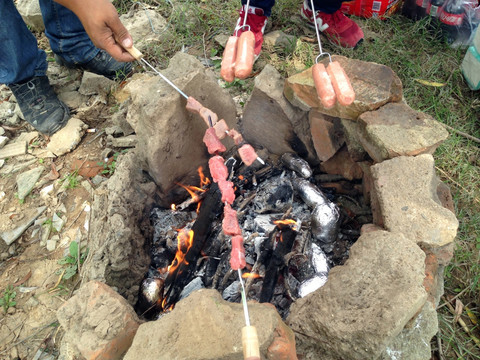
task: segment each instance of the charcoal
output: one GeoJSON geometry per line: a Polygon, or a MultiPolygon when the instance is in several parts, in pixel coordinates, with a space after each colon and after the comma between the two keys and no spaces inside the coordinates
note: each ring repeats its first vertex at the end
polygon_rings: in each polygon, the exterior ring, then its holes
{"type": "Polygon", "coordinates": [[[240,299],[241,295],[239,290],[241,285],[239,280],[235,280],[237,281],[232,282],[229,286],[225,288],[222,294],[222,298],[227,301],[234,302],[238,301],[240,299]]]}
{"type": "Polygon", "coordinates": [[[296,172],[300,176],[307,179],[311,177],[313,173],[311,168],[307,161],[292,153],[286,153],[280,158],[285,167],[296,172]]]}
{"type": "Polygon", "coordinates": [[[179,229],[185,227],[187,223],[191,222],[195,215],[195,213],[189,212],[179,212],[168,209],[155,208],[151,210],[150,216],[150,220],[152,225],[154,229],[153,240],[153,245],[164,245],[168,239],[174,238],[176,237],[176,233],[175,229],[179,229]]]}
{"type": "Polygon", "coordinates": [[[275,178],[268,182],[263,183],[258,187],[257,194],[254,200],[254,208],[257,213],[285,212],[291,205],[293,200],[293,186],[289,179],[280,176],[275,178]]]}
{"type": "MultiPolygon", "coordinates": [[[[254,218],[255,226],[253,230],[259,233],[269,233],[273,231],[275,227],[275,225],[272,220],[272,215],[269,215],[261,214],[259,215],[258,215],[254,218]]],[[[279,217],[281,217],[281,214],[279,214],[279,217]]]]}
{"type": "Polygon", "coordinates": [[[205,288],[205,287],[200,277],[196,277],[189,283],[185,286],[180,294],[179,299],[180,300],[181,300],[189,296],[192,292],[200,289],[205,288]]]}

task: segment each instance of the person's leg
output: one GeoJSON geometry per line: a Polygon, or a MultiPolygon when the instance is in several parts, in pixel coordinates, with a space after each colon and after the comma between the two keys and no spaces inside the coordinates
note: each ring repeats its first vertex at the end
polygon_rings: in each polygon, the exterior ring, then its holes
{"type": "Polygon", "coordinates": [[[0,42],[2,46],[0,53],[0,83],[7,84],[18,83],[29,79],[35,76],[41,76],[45,75],[47,68],[46,55],[43,50],[38,49],[37,42],[34,36],[29,30],[17,10],[12,0],[0,0],[0,12],[1,16],[0,27],[0,42]]]}
{"type": "Polygon", "coordinates": [[[234,35],[240,36],[242,32],[248,29],[252,31],[255,35],[255,47],[254,52],[256,57],[258,57],[261,51],[261,47],[263,43],[263,34],[267,23],[267,19],[271,14],[271,10],[275,3],[275,0],[250,0],[247,17],[246,22],[245,21],[245,16],[247,0],[242,0],[242,7],[239,13],[239,17],[234,30],[234,35]],[[244,22],[248,27],[247,29],[243,27],[244,22]]]}
{"type": "Polygon", "coordinates": [[[340,46],[350,48],[354,48],[363,41],[364,34],[360,27],[352,20],[343,14],[340,9],[342,0],[313,0],[316,15],[314,16],[311,6],[311,0],[304,0],[304,1],[301,11],[301,15],[306,19],[310,26],[314,27],[314,19],[316,19],[319,29],[327,38],[331,42],[340,46]]]}
{"type": "Polygon", "coordinates": [[[42,15],[45,25],[45,33],[50,43],[51,48],[56,55],[57,62],[68,67],[74,67],[93,72],[113,79],[117,76],[126,76],[131,70],[131,63],[119,63],[106,52],[95,47],[77,16],[70,10],[52,0],[39,0],[42,15]]]}

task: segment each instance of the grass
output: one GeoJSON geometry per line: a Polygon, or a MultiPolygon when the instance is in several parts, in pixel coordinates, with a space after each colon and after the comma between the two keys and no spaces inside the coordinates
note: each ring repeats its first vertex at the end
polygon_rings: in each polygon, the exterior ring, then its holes
{"type": "MultiPolygon", "coordinates": [[[[365,41],[357,50],[344,49],[330,45],[322,38],[325,51],[365,61],[375,62],[389,66],[399,77],[403,83],[405,100],[412,108],[429,114],[439,121],[480,139],[480,106],[479,93],[469,90],[461,74],[460,65],[466,49],[453,49],[444,43],[439,28],[426,18],[416,23],[397,14],[385,21],[355,18],[365,32],[365,41]],[[436,87],[420,83],[417,79],[444,84],[436,87]]],[[[456,214],[460,224],[456,241],[454,257],[445,270],[445,296],[450,297],[460,294],[458,298],[480,319],[480,194],[479,190],[480,168],[480,145],[451,131],[451,136],[436,150],[435,157],[438,176],[450,186],[455,204],[456,214]]],[[[171,56],[184,48],[194,55],[222,54],[222,47],[213,41],[217,34],[229,35],[233,30],[238,14],[239,1],[203,0],[150,0],[145,2],[151,5],[166,18],[169,26],[161,43],[146,50],[147,59],[160,67],[166,67],[171,56]]],[[[270,63],[284,76],[288,76],[312,65],[319,49],[314,34],[294,21],[298,16],[300,1],[296,0],[277,1],[270,20],[274,30],[281,30],[298,38],[294,51],[263,51],[256,65],[270,63]],[[306,36],[312,41],[304,41],[306,36]]],[[[480,359],[480,349],[474,345],[472,340],[454,320],[447,307],[443,306],[439,311],[439,336],[433,342],[434,355],[439,358],[439,343],[445,359],[480,359]]],[[[475,335],[479,337],[479,327],[463,314],[463,318],[475,335]]],[[[117,6],[121,5],[123,13],[132,2],[124,0],[114,0],[117,6]]],[[[240,86],[246,91],[251,90],[248,81],[240,86]]]]}

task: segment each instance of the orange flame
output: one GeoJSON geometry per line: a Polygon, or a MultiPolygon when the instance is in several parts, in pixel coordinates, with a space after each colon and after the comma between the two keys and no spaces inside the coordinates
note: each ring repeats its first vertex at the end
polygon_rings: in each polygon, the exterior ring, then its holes
{"type": "Polygon", "coordinates": [[[210,179],[203,174],[203,168],[201,165],[198,169],[198,173],[200,178],[200,186],[203,187],[209,185],[211,183],[210,179]]]}
{"type": "Polygon", "coordinates": [[[259,274],[255,273],[244,273],[243,275],[242,273],[242,278],[246,279],[247,278],[260,278],[261,276],[259,274]]]}
{"type": "Polygon", "coordinates": [[[177,210],[176,205],[172,203],[171,206],[171,210],[176,211],[177,210]]]}
{"type": "Polygon", "coordinates": [[[272,222],[276,225],[295,225],[297,224],[295,220],[291,219],[287,219],[285,220],[277,220],[272,222]]]}
{"type": "Polygon", "coordinates": [[[185,256],[193,244],[193,240],[194,234],[193,230],[181,229],[177,236],[178,245],[177,246],[177,251],[174,259],[172,263],[168,268],[168,271],[175,271],[182,262],[188,265],[188,262],[185,261],[185,256]]]}

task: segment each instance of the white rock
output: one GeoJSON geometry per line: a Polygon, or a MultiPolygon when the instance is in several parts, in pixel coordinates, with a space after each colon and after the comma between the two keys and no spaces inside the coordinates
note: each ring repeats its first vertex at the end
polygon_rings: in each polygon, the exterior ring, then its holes
{"type": "Polygon", "coordinates": [[[7,138],[9,137],[4,136],[0,136],[0,148],[3,148],[5,146],[9,139],[7,138]]]}
{"type": "Polygon", "coordinates": [[[69,152],[76,148],[85,132],[88,126],[80,120],[76,118],[71,118],[68,122],[66,126],[57,132],[51,137],[50,142],[45,149],[51,152],[58,156],[64,155],[64,154],[69,152]]]}
{"type": "Polygon", "coordinates": [[[46,247],[48,251],[54,251],[56,247],[56,240],[51,239],[46,241],[46,247]]]}
{"type": "Polygon", "coordinates": [[[54,187],[53,184],[51,184],[45,187],[41,190],[40,191],[40,197],[43,199],[47,198],[51,192],[52,192],[54,187]]]}

